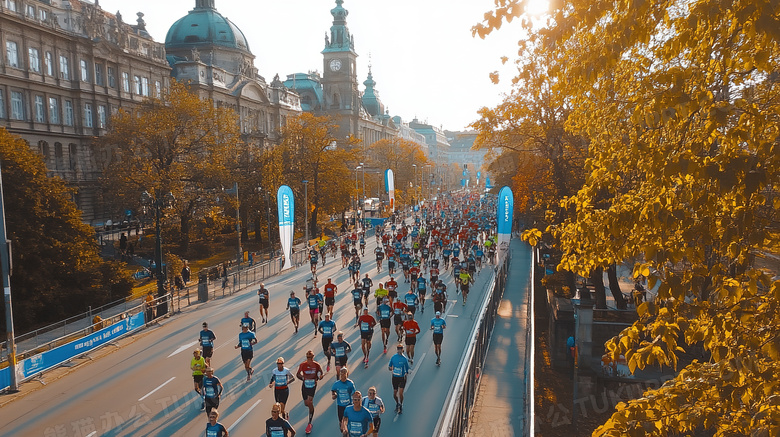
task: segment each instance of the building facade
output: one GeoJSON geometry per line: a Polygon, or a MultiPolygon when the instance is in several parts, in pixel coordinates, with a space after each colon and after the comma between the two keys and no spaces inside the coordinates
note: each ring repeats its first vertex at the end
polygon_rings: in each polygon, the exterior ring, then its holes
{"type": "Polygon", "coordinates": [[[301,114],[301,103],[298,94],[284,86],[277,76],[269,84],[254,65],[255,58],[243,33],[234,23],[223,16],[217,11],[214,0],[196,0],[195,7],[170,27],[166,37],[165,50],[172,70],[171,74],[177,81],[188,84],[189,88],[201,97],[210,99],[218,106],[235,110],[238,116],[242,135],[246,141],[259,147],[267,147],[279,140],[279,128],[285,124],[287,118],[301,114]]]}
{"type": "Polygon", "coordinates": [[[97,156],[92,140],[105,132],[110,116],[122,108],[130,108],[148,97],[158,95],[168,84],[170,73],[162,44],[154,42],[146,31],[142,13],[138,14],[136,25],[125,23],[119,13],[115,15],[102,10],[99,5],[77,0],[0,0],[0,43],[3,53],[0,69],[0,125],[26,141],[43,156],[50,176],[59,176],[75,189],[74,201],[83,212],[84,221],[97,225],[102,224],[109,213],[103,209],[98,179],[102,174],[100,166],[105,157],[97,156]]]}

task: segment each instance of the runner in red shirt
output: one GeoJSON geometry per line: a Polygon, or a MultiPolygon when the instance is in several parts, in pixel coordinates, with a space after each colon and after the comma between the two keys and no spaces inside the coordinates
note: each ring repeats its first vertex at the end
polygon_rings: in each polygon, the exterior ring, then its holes
{"type": "Polygon", "coordinates": [[[377,323],[374,317],[369,314],[368,308],[364,308],[362,315],[358,318],[358,323],[360,327],[361,339],[361,345],[364,356],[364,367],[367,368],[369,360],[369,355],[374,328],[377,323]]]}
{"type": "Polygon", "coordinates": [[[323,379],[324,374],[320,365],[314,359],[314,354],[312,350],[306,351],[306,361],[300,364],[296,376],[299,380],[303,381],[302,388],[302,396],[305,404],[309,410],[308,424],[306,428],[306,433],[310,433],[312,429],[312,422],[314,411],[313,399],[317,385],[317,381],[323,379]]]}
{"type": "Polygon", "coordinates": [[[390,300],[392,306],[394,301],[397,299],[398,295],[398,290],[397,292],[398,285],[397,280],[396,282],[392,276],[391,276],[389,281],[387,281],[385,285],[388,291],[388,296],[390,300]]]}
{"type": "Polygon", "coordinates": [[[324,292],[325,304],[327,308],[327,311],[330,315],[331,319],[333,319],[333,309],[335,301],[335,295],[337,291],[337,287],[336,284],[332,283],[331,278],[327,278],[327,283],[324,287],[324,292]]]}
{"type": "Polygon", "coordinates": [[[417,322],[413,319],[413,315],[411,312],[407,314],[407,320],[403,322],[403,327],[405,335],[406,353],[409,358],[410,365],[413,364],[414,352],[416,341],[416,335],[421,331],[419,326],[417,322]]]}

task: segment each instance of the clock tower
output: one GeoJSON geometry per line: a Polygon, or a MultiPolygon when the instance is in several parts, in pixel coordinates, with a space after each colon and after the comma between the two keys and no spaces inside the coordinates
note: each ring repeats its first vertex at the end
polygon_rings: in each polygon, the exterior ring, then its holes
{"type": "Polygon", "coordinates": [[[342,7],[343,0],[336,0],[336,7],[330,11],[333,17],[333,24],[330,29],[330,35],[325,37],[325,47],[323,51],[323,72],[322,83],[324,98],[324,111],[335,119],[339,126],[337,134],[340,141],[351,135],[357,135],[361,101],[359,95],[356,71],[356,61],[357,55],[354,49],[354,39],[349,32],[346,22],[348,11],[342,7]]]}

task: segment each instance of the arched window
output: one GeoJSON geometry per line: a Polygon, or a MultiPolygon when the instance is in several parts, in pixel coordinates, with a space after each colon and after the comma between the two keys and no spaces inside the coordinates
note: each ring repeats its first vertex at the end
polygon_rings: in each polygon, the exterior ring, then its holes
{"type": "Polygon", "coordinates": [[[56,170],[60,170],[64,168],[63,163],[64,165],[63,158],[63,151],[62,144],[58,142],[55,142],[55,163],[54,167],[56,170]]]}
{"type": "Polygon", "coordinates": [[[339,94],[334,92],[333,97],[331,104],[331,107],[334,108],[339,108],[341,107],[340,102],[339,94]]]}
{"type": "Polygon", "coordinates": [[[68,156],[69,162],[69,168],[72,172],[76,170],[78,157],[77,154],[77,145],[74,143],[70,143],[68,148],[69,148],[68,156]]]}

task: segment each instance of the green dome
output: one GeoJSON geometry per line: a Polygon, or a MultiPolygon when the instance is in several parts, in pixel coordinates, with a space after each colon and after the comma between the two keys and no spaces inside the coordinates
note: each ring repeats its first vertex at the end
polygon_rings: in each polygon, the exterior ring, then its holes
{"type": "Polygon", "coordinates": [[[191,49],[211,45],[215,45],[250,52],[248,44],[244,35],[236,25],[215,10],[213,0],[197,0],[196,7],[185,16],[174,23],[170,28],[166,36],[165,44],[166,50],[183,49],[191,49]]]}

